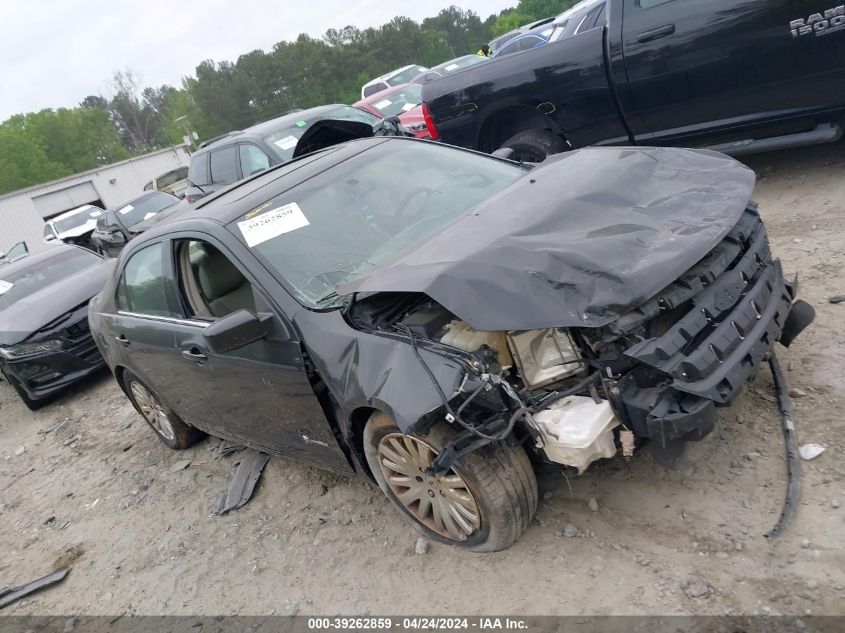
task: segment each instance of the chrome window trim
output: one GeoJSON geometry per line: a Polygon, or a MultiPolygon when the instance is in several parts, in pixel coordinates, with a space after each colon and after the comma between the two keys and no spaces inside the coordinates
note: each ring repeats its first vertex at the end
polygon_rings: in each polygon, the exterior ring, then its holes
{"type": "Polygon", "coordinates": [[[141,314],[127,311],[118,310],[117,315],[150,320],[181,325],[186,325],[203,329],[209,326],[211,324],[206,322],[154,315],[141,314]]]}

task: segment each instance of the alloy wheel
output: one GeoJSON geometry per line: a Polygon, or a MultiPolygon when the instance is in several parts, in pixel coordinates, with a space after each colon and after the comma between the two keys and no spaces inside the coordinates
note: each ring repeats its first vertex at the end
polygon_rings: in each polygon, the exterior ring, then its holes
{"type": "Polygon", "coordinates": [[[137,382],[132,382],[130,388],[132,395],[142,414],[149,424],[164,438],[171,441],[175,439],[175,432],[166,412],[162,406],[157,400],[144,386],[137,382]]]}
{"type": "Polygon", "coordinates": [[[457,541],[465,540],[480,528],[480,513],[476,502],[467,484],[453,468],[444,475],[437,477],[425,474],[438,452],[432,446],[417,438],[399,433],[389,433],[382,438],[378,446],[379,465],[392,492],[412,516],[431,530],[446,538],[457,541]]]}

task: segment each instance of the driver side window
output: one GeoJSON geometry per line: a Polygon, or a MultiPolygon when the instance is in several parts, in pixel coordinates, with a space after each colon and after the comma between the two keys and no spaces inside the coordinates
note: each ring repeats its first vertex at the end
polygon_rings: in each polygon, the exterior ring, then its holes
{"type": "Polygon", "coordinates": [[[203,320],[213,320],[224,317],[241,309],[256,311],[254,291],[252,285],[234,264],[215,246],[200,240],[182,240],[176,244],[180,291],[192,318],[203,320]]]}

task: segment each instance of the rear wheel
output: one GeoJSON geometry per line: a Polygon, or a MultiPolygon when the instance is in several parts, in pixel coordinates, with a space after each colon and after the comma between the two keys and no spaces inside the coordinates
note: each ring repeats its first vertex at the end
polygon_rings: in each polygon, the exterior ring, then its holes
{"type": "Polygon", "coordinates": [[[549,130],[537,129],[530,129],[518,133],[503,143],[502,147],[511,148],[514,152],[512,160],[537,163],[542,162],[550,155],[566,151],[569,147],[562,138],[549,130]]]}
{"type": "Polygon", "coordinates": [[[174,450],[186,449],[204,437],[205,433],[183,422],[179,416],[163,403],[153,391],[148,387],[132,372],[126,371],[123,377],[123,381],[130,399],[135,407],[163,443],[174,450]]]}
{"type": "Polygon", "coordinates": [[[425,436],[403,434],[387,414],[378,412],[371,417],[364,430],[364,448],[369,467],[386,496],[415,528],[428,538],[472,551],[483,552],[503,550],[513,544],[530,524],[536,510],[538,498],[537,483],[529,460],[522,446],[506,443],[482,448],[457,460],[451,470],[441,477],[428,476],[425,472],[441,449],[455,434],[455,430],[445,425],[437,425],[425,436]]]}

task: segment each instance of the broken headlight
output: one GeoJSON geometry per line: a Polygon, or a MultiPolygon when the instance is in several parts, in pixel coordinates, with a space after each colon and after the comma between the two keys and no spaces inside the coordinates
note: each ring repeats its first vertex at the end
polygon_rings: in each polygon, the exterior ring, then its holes
{"type": "Polygon", "coordinates": [[[575,361],[581,359],[567,330],[560,328],[552,328],[544,330],[512,331],[507,334],[508,343],[524,384],[530,388],[538,388],[582,371],[582,366],[575,361]]]}
{"type": "Polygon", "coordinates": [[[62,346],[62,340],[47,340],[33,343],[24,343],[7,347],[0,347],[0,356],[10,360],[14,360],[20,358],[41,353],[59,350],[62,346]]]}

